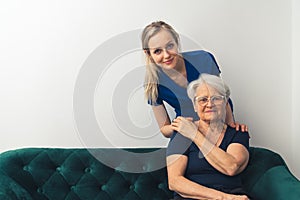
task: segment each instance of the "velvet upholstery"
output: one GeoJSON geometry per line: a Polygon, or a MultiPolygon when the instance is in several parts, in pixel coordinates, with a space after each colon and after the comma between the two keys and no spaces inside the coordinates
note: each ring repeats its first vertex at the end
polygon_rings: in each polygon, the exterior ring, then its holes
{"type": "MultiPolygon", "coordinates": [[[[80,199],[85,200],[93,199],[106,200],[124,199],[133,200],[137,199],[162,200],[172,198],[172,192],[168,189],[166,167],[153,170],[154,165],[158,162],[165,162],[164,154],[166,149],[162,149],[161,157],[157,159],[142,160],[138,162],[125,162],[128,168],[131,165],[137,166],[142,169],[139,173],[129,172],[125,172],[117,167],[113,168],[107,166],[94,157],[95,154],[91,154],[91,150],[84,149],[30,148],[25,148],[5,152],[0,155],[0,200],[24,199],[59,200],[63,199],[72,200],[80,199]]],[[[248,166],[242,174],[243,186],[255,199],[262,200],[266,200],[270,199],[275,200],[279,199],[300,200],[300,182],[291,174],[282,158],[277,154],[269,150],[255,147],[250,147],[250,161],[248,166]]],[[[119,149],[107,149],[101,148],[92,150],[93,152],[97,152],[113,159],[119,149]]],[[[141,149],[129,149],[129,151],[140,153],[159,150],[153,149],[139,148],[141,149]]],[[[124,163],[114,163],[118,166],[124,165],[124,163]]]]}

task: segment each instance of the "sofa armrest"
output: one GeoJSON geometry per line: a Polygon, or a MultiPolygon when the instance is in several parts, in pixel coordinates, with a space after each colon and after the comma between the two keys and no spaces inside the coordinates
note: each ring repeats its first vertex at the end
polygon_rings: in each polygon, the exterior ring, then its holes
{"type": "Polygon", "coordinates": [[[5,200],[11,200],[13,199],[7,196],[5,191],[2,191],[2,188],[0,188],[0,199],[5,200]]]}
{"type": "Polygon", "coordinates": [[[0,199],[3,200],[17,200],[21,199],[28,200],[32,200],[32,198],[28,192],[12,179],[9,177],[3,174],[0,174],[0,199]]]}
{"type": "Polygon", "coordinates": [[[272,151],[268,149],[256,147],[250,147],[250,156],[249,163],[246,169],[242,172],[241,176],[243,185],[243,187],[251,197],[257,200],[264,200],[268,199],[277,200],[283,199],[296,200],[300,200],[300,182],[297,178],[292,175],[283,159],[279,154],[272,151]]]}
{"type": "MultiPolygon", "coordinates": [[[[254,194],[263,194],[263,199],[268,199],[277,200],[282,199],[295,200],[299,200],[300,198],[300,181],[295,178],[290,172],[287,168],[286,166],[277,166],[270,169],[264,173],[264,174],[258,181],[255,185],[252,190],[254,194]]],[[[262,198],[258,196],[254,199],[262,199],[262,198]]]]}

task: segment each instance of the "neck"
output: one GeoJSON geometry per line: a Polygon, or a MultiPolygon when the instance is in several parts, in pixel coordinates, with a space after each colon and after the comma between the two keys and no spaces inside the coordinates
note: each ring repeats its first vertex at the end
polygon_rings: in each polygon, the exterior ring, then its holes
{"type": "Polygon", "coordinates": [[[187,75],[185,66],[182,58],[180,58],[176,66],[172,69],[163,69],[164,73],[168,76],[178,85],[184,88],[186,88],[188,83],[187,79],[187,75]]]}
{"type": "Polygon", "coordinates": [[[215,121],[213,122],[209,121],[205,121],[200,119],[198,129],[203,135],[206,135],[210,133],[221,133],[225,131],[223,130],[225,130],[227,126],[224,122],[220,121],[215,121]]]}
{"type": "MultiPolygon", "coordinates": [[[[206,123],[206,126],[203,128],[204,130],[199,129],[199,131],[203,134],[205,138],[213,144],[218,146],[220,145],[225,133],[227,125],[222,122],[218,122],[220,123],[206,123]]],[[[199,126],[200,129],[203,126],[199,126]]]]}
{"type": "Polygon", "coordinates": [[[184,61],[182,57],[178,55],[178,61],[176,65],[173,69],[162,69],[168,76],[172,78],[172,77],[185,76],[186,76],[186,72],[185,65],[184,61]]]}

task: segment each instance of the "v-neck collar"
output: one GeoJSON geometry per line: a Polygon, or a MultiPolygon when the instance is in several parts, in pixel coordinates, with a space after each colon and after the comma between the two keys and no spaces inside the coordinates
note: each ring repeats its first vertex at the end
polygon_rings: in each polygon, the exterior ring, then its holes
{"type": "MultiPolygon", "coordinates": [[[[185,90],[188,88],[186,87],[188,86],[184,87],[183,87],[179,85],[172,79],[160,68],[159,67],[160,72],[168,79],[168,83],[169,82],[174,86],[183,90],[185,90]]],[[[189,78],[191,77],[190,74],[190,70],[188,70],[189,68],[188,69],[189,63],[186,61],[187,60],[183,58],[184,62],[184,65],[186,72],[187,85],[191,82],[190,81],[189,78]]]]}

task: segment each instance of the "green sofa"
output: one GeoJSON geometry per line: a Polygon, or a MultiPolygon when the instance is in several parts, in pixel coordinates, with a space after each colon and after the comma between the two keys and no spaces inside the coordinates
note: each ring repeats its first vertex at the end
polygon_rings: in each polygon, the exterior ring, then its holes
{"type": "MultiPolygon", "coordinates": [[[[139,199],[151,200],[160,199],[164,200],[172,198],[172,193],[168,188],[167,177],[165,163],[165,149],[150,149],[146,148],[134,149],[107,149],[103,148],[95,149],[29,148],[24,148],[5,152],[0,155],[0,199],[5,200],[22,199],[26,200],[33,199],[44,200],[48,199],[53,200],[59,200],[63,199],[72,200],[88,200],[125,199],[132,200],[139,199]],[[124,152],[129,152],[136,156],[135,159],[129,159],[125,156],[119,156],[124,152]],[[147,155],[152,152],[156,156],[147,158],[147,155]]],[[[300,182],[291,174],[282,158],[278,154],[264,148],[250,147],[250,161],[248,166],[245,171],[241,174],[244,187],[255,199],[260,200],[300,200],[300,182]]]]}

